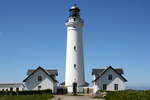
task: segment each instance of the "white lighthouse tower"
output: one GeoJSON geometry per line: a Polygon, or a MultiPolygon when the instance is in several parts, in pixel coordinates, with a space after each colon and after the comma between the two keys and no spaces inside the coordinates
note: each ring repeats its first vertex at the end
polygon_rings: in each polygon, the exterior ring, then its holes
{"type": "Polygon", "coordinates": [[[79,15],[80,9],[75,5],[73,5],[69,10],[70,14],[68,18],[66,23],[67,31],[67,43],[66,60],[66,65],[65,82],[65,86],[66,86],[69,93],[72,93],[74,88],[76,88],[76,91],[79,92],[83,92],[83,86],[85,86],[86,82],[85,83],[84,68],[84,62],[83,51],[82,34],[82,30],[84,22],[83,21],[80,17],[80,13],[79,15]]]}

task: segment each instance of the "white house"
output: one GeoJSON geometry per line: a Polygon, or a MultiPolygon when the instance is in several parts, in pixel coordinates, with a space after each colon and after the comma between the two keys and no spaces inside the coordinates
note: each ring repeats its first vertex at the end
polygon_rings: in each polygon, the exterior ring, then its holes
{"type": "Polygon", "coordinates": [[[21,83],[0,83],[0,91],[20,91],[24,90],[24,85],[21,83]]]}
{"type": "Polygon", "coordinates": [[[93,89],[94,91],[92,92],[96,93],[98,89],[99,90],[103,90],[114,91],[121,90],[125,90],[125,82],[127,82],[127,80],[121,75],[124,74],[123,69],[119,68],[114,69],[113,67],[109,66],[109,67],[102,69],[92,69],[92,73],[94,80],[92,81],[93,83],[93,89]]]}
{"type": "Polygon", "coordinates": [[[29,69],[27,72],[27,76],[23,81],[25,85],[25,90],[40,90],[51,89],[53,93],[56,93],[57,89],[57,85],[58,81],[57,82],[56,77],[58,74],[57,70],[46,69],[46,70],[41,67],[36,68],[38,69],[29,69]]]}

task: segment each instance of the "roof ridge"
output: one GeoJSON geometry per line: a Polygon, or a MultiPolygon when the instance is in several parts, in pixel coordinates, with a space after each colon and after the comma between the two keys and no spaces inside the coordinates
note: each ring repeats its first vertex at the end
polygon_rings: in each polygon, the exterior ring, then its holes
{"type": "Polygon", "coordinates": [[[57,80],[53,79],[53,77],[51,77],[47,71],[43,68],[39,66],[39,67],[32,72],[30,72],[32,73],[28,75],[23,81],[24,82],[34,73],[38,70],[41,69],[43,71],[50,77],[55,81],[58,82],[57,80]]]}
{"type": "Polygon", "coordinates": [[[127,81],[116,69],[110,66],[102,72],[101,71],[101,75],[96,78],[93,82],[100,78],[107,70],[111,68],[115,73],[116,71],[116,75],[117,74],[125,81],[127,81]]]}

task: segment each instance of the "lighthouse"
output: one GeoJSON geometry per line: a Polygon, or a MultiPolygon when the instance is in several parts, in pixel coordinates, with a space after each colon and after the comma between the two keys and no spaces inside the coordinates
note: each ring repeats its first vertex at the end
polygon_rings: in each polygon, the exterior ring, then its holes
{"type": "Polygon", "coordinates": [[[69,93],[71,93],[75,90],[77,92],[83,92],[83,87],[86,85],[84,73],[84,63],[83,48],[82,35],[82,31],[84,23],[80,16],[80,11],[79,6],[78,8],[76,4],[69,9],[69,16],[65,24],[67,28],[67,40],[66,57],[66,65],[65,82],[65,86],[66,86],[69,93]]]}

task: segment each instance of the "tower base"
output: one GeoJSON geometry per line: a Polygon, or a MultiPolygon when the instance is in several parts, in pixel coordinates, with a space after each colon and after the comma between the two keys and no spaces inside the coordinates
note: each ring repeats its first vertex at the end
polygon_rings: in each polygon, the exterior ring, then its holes
{"type": "Polygon", "coordinates": [[[86,87],[90,84],[86,82],[85,81],[84,85],[77,86],[77,83],[75,87],[74,85],[75,84],[73,84],[69,86],[68,86],[64,84],[66,83],[64,82],[60,85],[65,85],[66,88],[67,88],[68,93],[73,93],[74,92],[74,88],[76,92],[79,93],[83,93],[84,91],[84,87],[86,87]]]}
{"type": "MultiPolygon", "coordinates": [[[[77,87],[77,93],[83,93],[84,91],[83,87],[77,87]]],[[[72,87],[67,87],[68,94],[69,93],[73,93],[73,87],[71,86],[72,87]]]]}

